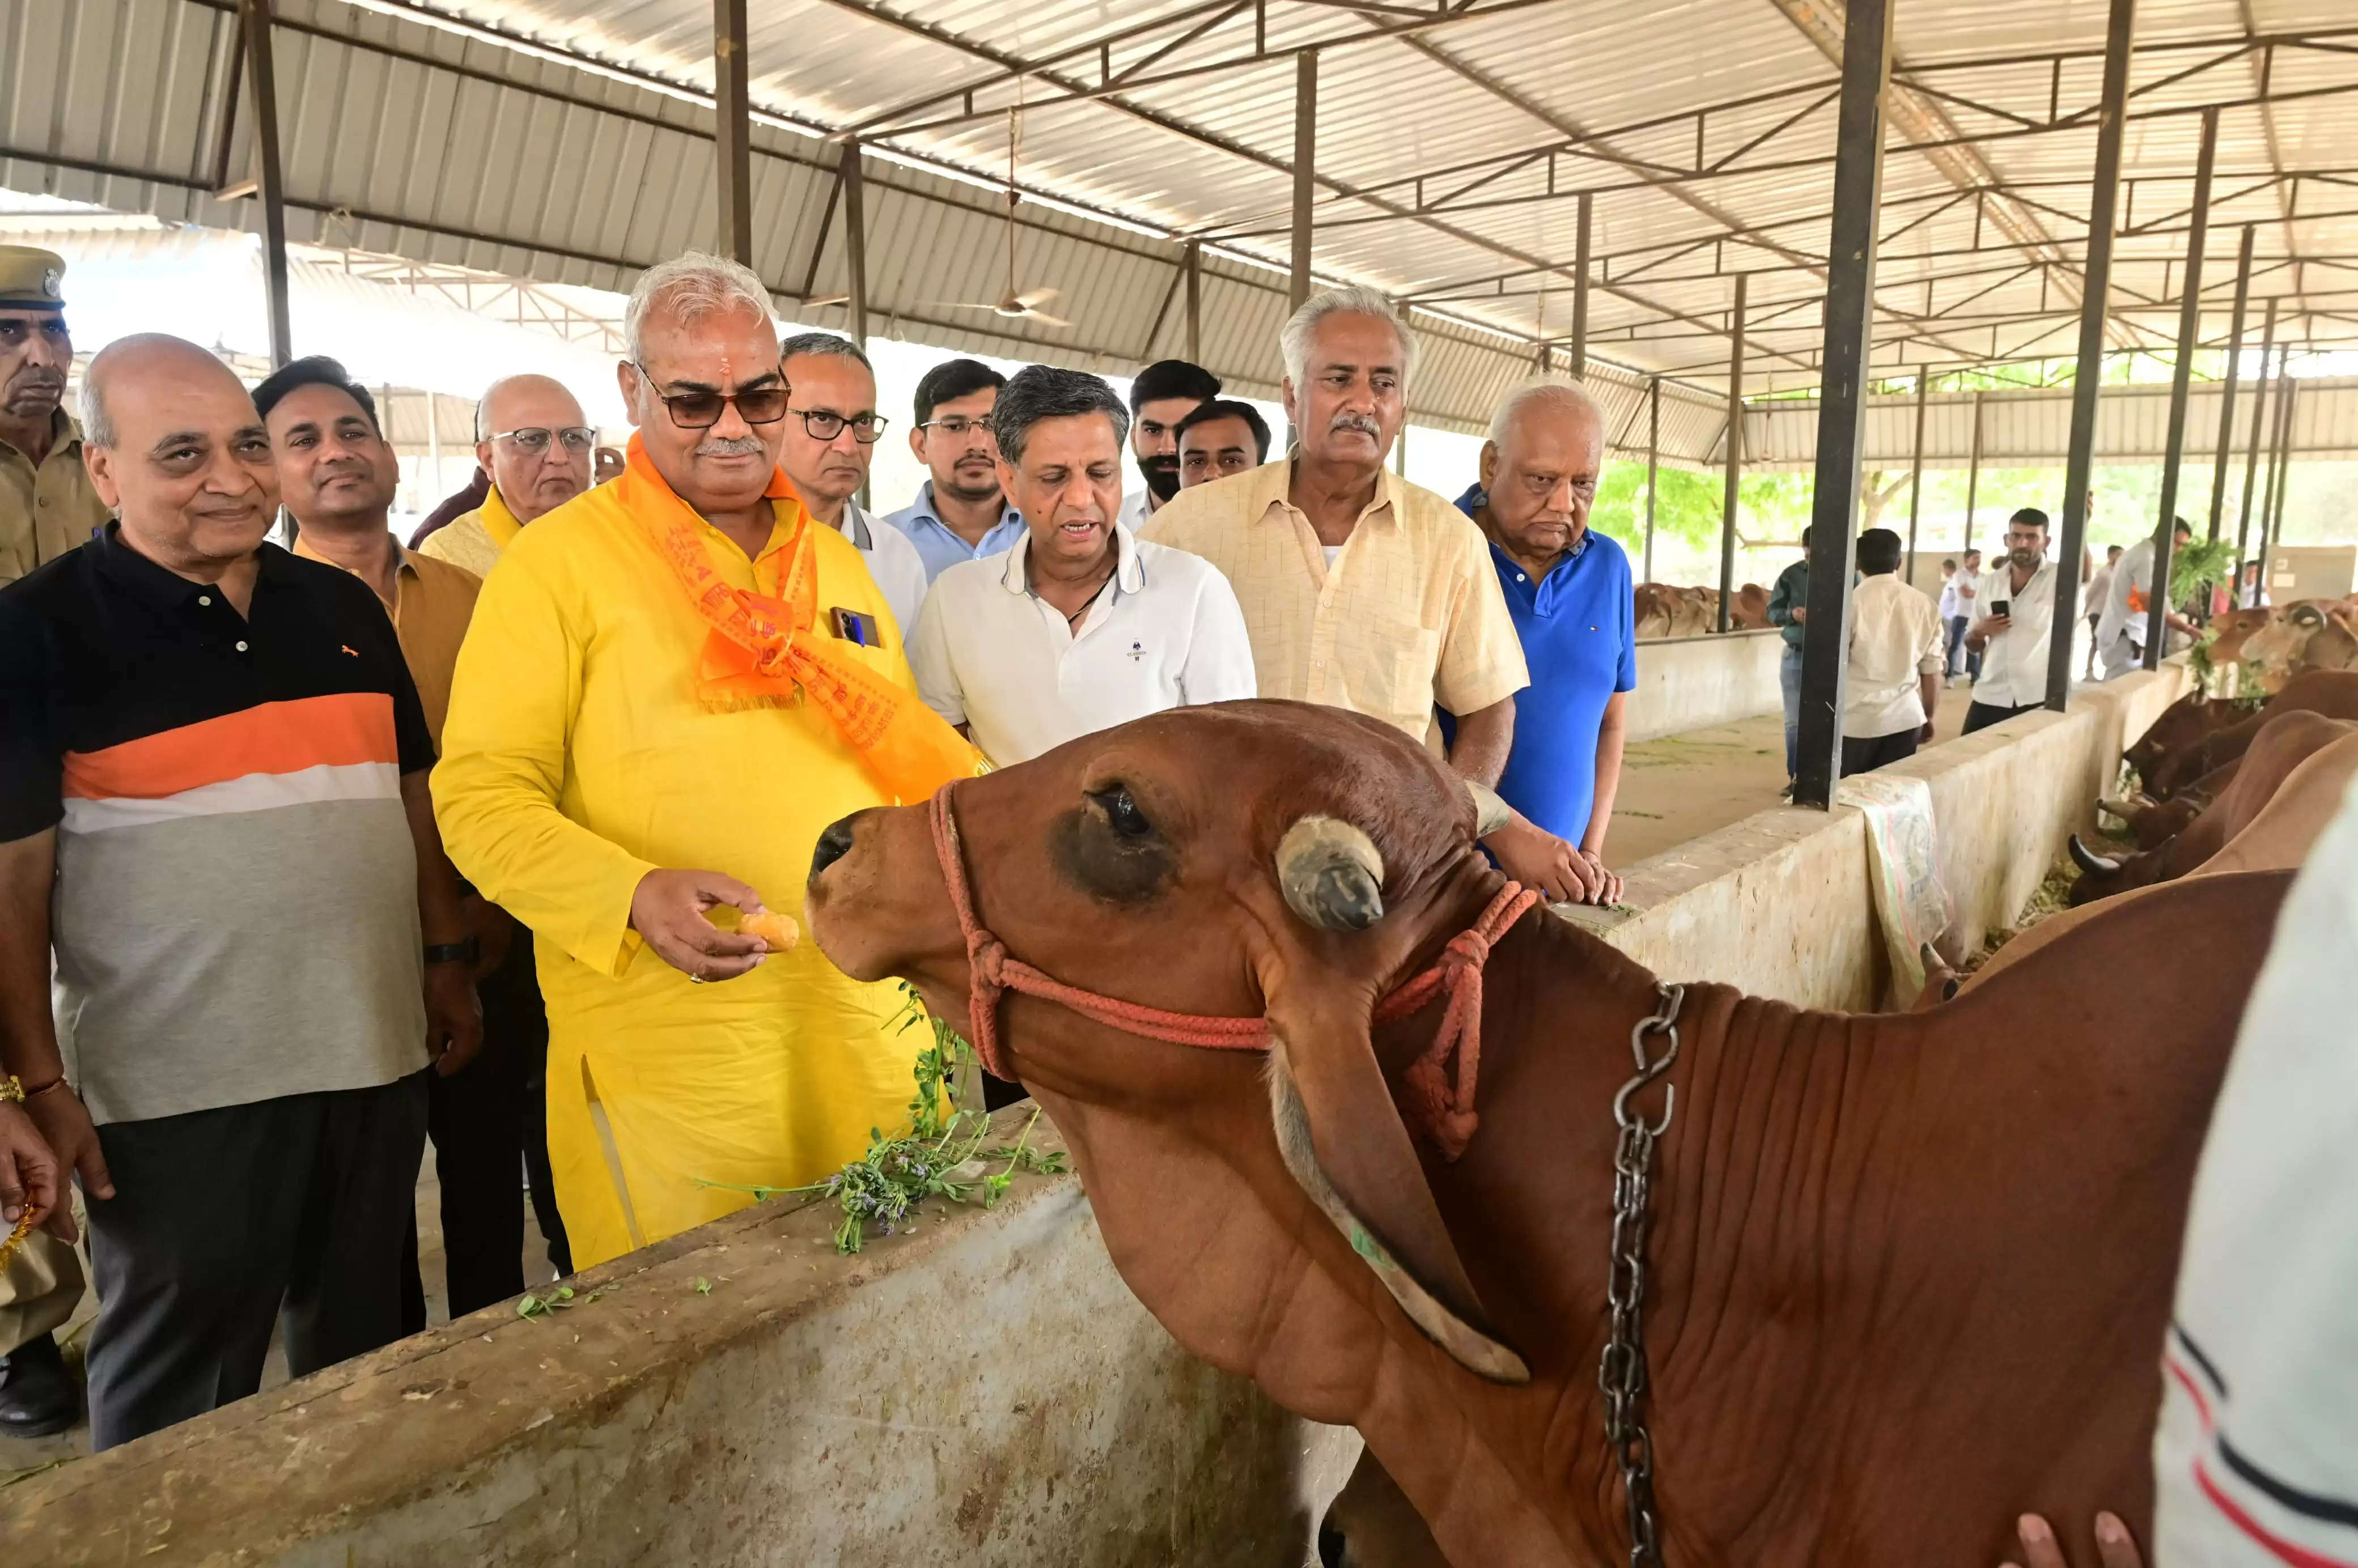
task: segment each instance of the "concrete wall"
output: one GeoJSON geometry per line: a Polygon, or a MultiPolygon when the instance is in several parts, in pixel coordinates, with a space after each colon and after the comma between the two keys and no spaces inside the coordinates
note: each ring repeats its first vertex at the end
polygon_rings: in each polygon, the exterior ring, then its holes
{"type": "MultiPolygon", "coordinates": [[[[1625,869],[1624,913],[1577,911],[1571,916],[1670,979],[1713,979],[1808,1007],[1861,1010],[1907,1000],[1888,996],[1888,967],[1872,907],[1863,818],[1853,809],[1826,814],[1790,807],[1763,812],[1625,869]]],[[[2094,799],[2112,785],[2123,748],[2190,687],[2182,664],[2174,663],[2081,692],[2066,715],[2034,714],[1929,750],[1887,771],[1926,778],[1932,798],[1942,879],[1954,915],[1952,936],[1960,954],[1978,949],[1989,931],[2011,925],[2061,853],[2068,832],[2093,826],[2094,799]]]]}
{"type": "Polygon", "coordinates": [[[842,1260],[826,1243],[831,1211],[767,1204],[588,1272],[573,1284],[611,1293],[540,1319],[520,1320],[511,1304],[485,1311],[164,1433],[0,1488],[0,1563],[19,1565],[271,1563],[287,1568],[416,1568],[420,1564],[827,1568],[1301,1568],[1319,1516],[1357,1457],[1357,1434],[1300,1422],[1178,1348],[1113,1273],[1076,1178],[1022,1178],[994,1210],[958,1209],[842,1260]]]}
{"type": "Polygon", "coordinates": [[[1689,638],[1640,641],[1637,645],[1638,684],[1628,701],[1628,739],[1639,741],[1781,709],[1779,673],[1781,637],[1774,629],[1689,638]]]}

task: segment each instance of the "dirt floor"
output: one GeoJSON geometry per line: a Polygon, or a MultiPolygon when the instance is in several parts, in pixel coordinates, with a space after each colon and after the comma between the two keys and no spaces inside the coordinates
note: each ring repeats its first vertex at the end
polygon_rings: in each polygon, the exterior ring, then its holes
{"type": "MultiPolygon", "coordinates": [[[[1777,805],[1785,782],[1782,715],[1770,714],[1629,745],[1605,858],[1616,868],[1625,867],[1777,805]]],[[[1944,690],[1935,729],[1938,741],[1954,739],[1961,731],[1971,693],[1963,687],[1944,690]]]]}

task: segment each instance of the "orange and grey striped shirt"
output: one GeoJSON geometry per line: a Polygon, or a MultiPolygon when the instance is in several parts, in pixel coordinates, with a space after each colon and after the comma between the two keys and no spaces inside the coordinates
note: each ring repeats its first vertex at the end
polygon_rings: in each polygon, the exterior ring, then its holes
{"type": "Polygon", "coordinates": [[[179,577],[135,551],[112,523],[88,545],[0,591],[0,842],[56,828],[59,881],[52,909],[62,1044],[81,1095],[99,1123],[145,1119],[299,1093],[380,1086],[427,1066],[415,849],[400,795],[401,775],[431,766],[434,748],[392,624],[369,587],[341,570],[263,545],[252,602],[242,617],[215,587],[179,577]]]}

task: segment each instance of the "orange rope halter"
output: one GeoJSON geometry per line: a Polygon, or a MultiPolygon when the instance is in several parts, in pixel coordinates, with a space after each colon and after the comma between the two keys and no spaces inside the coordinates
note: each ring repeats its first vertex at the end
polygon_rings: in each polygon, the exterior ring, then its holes
{"type": "MultiPolygon", "coordinates": [[[[1096,1022],[1144,1038],[1207,1049],[1268,1050],[1273,1038],[1267,1018],[1195,1015],[1153,1008],[1072,987],[1011,956],[1003,943],[978,918],[952,802],[953,782],[936,792],[929,806],[933,841],[969,958],[969,1022],[971,1039],[985,1070],[1011,1082],[997,1037],[1000,999],[1009,989],[1053,1001],[1096,1022]]],[[[1479,1122],[1475,1108],[1479,1064],[1483,970],[1493,944],[1538,901],[1538,893],[1506,881],[1474,925],[1452,938],[1438,960],[1380,999],[1372,1018],[1383,1023],[1412,1016],[1442,991],[1448,997],[1434,1041],[1407,1073],[1415,1106],[1433,1143],[1448,1160],[1459,1157],[1479,1122]],[[1446,1070],[1453,1052],[1457,1061],[1454,1085],[1446,1070]]]]}

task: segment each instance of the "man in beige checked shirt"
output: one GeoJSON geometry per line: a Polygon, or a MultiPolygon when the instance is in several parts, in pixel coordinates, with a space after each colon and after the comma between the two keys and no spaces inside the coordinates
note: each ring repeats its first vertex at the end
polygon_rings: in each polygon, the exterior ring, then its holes
{"type": "Polygon", "coordinates": [[[1559,901],[1595,897],[1604,874],[1569,844],[1509,811],[1491,792],[1512,747],[1515,692],[1529,683],[1520,644],[1478,528],[1444,498],[1391,474],[1383,467],[1404,416],[1405,387],[1415,359],[1415,338],[1379,293],[1345,287],[1313,297],[1281,331],[1284,403],[1298,439],[1287,460],[1184,491],[1163,505],[1139,536],[1208,558],[1230,580],[1245,615],[1260,696],[1325,703],[1378,718],[1422,741],[1437,703],[1457,719],[1449,764],[1475,786],[1487,847],[1508,874],[1559,901]]]}

